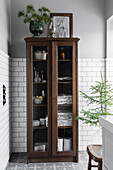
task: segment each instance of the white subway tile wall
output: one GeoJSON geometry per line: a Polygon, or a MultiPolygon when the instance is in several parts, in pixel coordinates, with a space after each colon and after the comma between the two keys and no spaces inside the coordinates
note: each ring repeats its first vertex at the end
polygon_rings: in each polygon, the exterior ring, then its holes
{"type": "Polygon", "coordinates": [[[27,142],[27,135],[26,130],[27,132],[26,126],[27,128],[26,116],[27,118],[26,109],[26,59],[23,59],[13,58],[12,69],[12,123],[12,129],[13,143],[13,147],[12,151],[15,152],[26,152],[27,142]]]}
{"type": "MultiPolygon", "coordinates": [[[[27,132],[27,128],[26,115],[27,117],[26,110],[26,59],[23,59],[13,58],[12,69],[12,121],[13,143],[13,152],[26,152],[27,144],[27,135],[26,130],[27,132]]],[[[94,58],[96,59],[88,58],[82,58],[78,60],[79,74],[78,73],[79,79],[79,91],[83,91],[88,93],[89,95],[90,93],[90,86],[96,84],[95,81],[101,80],[100,75],[100,71],[102,72],[104,79],[105,77],[105,73],[106,69],[105,64],[106,66],[106,60],[102,59],[94,58]]],[[[79,150],[86,150],[86,146],[92,142],[94,134],[98,129],[99,128],[89,126],[84,124],[80,121],[79,122],[79,150]]],[[[79,115],[80,115],[83,108],[87,109],[86,103],[84,99],[80,96],[80,92],[79,95],[79,115]]],[[[113,74],[113,70],[113,65],[111,65],[112,68],[110,72],[108,78],[113,77],[112,71],[113,74]]],[[[113,80],[112,83],[113,85],[113,80]]]]}
{"type": "Polygon", "coordinates": [[[6,168],[10,155],[11,151],[11,118],[11,60],[9,56],[2,51],[0,49],[0,170],[2,170],[6,168]],[[6,89],[6,103],[3,107],[3,85],[5,85],[6,89]]]}
{"type": "MultiPolygon", "coordinates": [[[[79,81],[78,85],[79,95],[79,115],[82,115],[81,110],[82,112],[82,109],[86,110],[90,108],[91,108],[91,106],[87,106],[86,101],[80,94],[80,91],[82,91],[88,94],[90,94],[91,91],[90,90],[91,85],[96,85],[96,81],[101,81],[100,73],[101,71],[105,80],[105,60],[103,59],[98,59],[88,58],[86,59],[82,58],[78,60],[78,77],[79,81]]],[[[80,121],[79,122],[79,150],[86,150],[87,145],[90,144],[94,143],[97,139],[98,135],[95,135],[95,140],[93,137],[96,132],[98,132],[99,128],[91,126],[82,123],[84,122],[80,121]]],[[[100,140],[99,142],[101,142],[100,140]]],[[[101,137],[100,138],[101,140],[101,137]]]]}
{"type": "MultiPolygon", "coordinates": [[[[106,61],[106,80],[110,83],[108,84],[112,84],[113,85],[113,58],[108,58],[106,61]]],[[[113,113],[113,105],[110,109],[110,112],[113,113]]],[[[112,86],[112,87],[113,87],[113,86],[112,86]]]]}

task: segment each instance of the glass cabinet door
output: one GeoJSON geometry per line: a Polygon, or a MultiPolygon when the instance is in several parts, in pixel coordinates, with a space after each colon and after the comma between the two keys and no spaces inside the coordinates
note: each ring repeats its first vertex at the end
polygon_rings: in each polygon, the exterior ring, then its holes
{"type": "Polygon", "coordinates": [[[70,46],[58,46],[57,48],[58,52],[57,63],[57,71],[58,69],[57,76],[57,115],[57,126],[58,130],[57,135],[58,135],[57,146],[57,151],[61,152],[62,151],[69,151],[73,150],[72,137],[73,139],[72,133],[73,135],[73,126],[72,102],[73,102],[72,95],[72,47],[70,46]]]}
{"type": "Polygon", "coordinates": [[[49,121],[50,123],[49,117],[50,119],[50,113],[51,113],[49,104],[50,104],[49,100],[50,92],[49,94],[50,88],[50,76],[49,69],[50,71],[49,64],[50,64],[49,59],[50,61],[49,54],[49,46],[45,45],[46,44],[36,45],[32,46],[32,104],[33,102],[32,109],[32,151],[35,155],[38,151],[39,152],[39,156],[44,155],[44,152],[46,156],[50,151],[51,150],[49,146],[50,146],[50,139],[49,141],[50,132],[49,121]]]}
{"type": "Polygon", "coordinates": [[[61,42],[54,44],[55,54],[54,52],[54,57],[56,56],[53,63],[54,63],[53,67],[56,65],[56,67],[52,69],[56,72],[55,76],[53,78],[53,85],[55,88],[55,82],[56,84],[56,89],[53,89],[53,98],[57,97],[56,98],[56,100],[54,103],[55,108],[54,113],[55,116],[54,116],[56,120],[54,120],[55,122],[54,128],[56,136],[55,135],[54,143],[56,147],[55,147],[54,151],[54,155],[73,154],[71,153],[75,150],[75,146],[74,147],[75,142],[75,116],[76,112],[75,99],[76,99],[75,90],[76,83],[75,82],[75,76],[76,72],[75,67],[75,48],[74,44],[69,42],[67,43],[59,43],[61,42]]]}

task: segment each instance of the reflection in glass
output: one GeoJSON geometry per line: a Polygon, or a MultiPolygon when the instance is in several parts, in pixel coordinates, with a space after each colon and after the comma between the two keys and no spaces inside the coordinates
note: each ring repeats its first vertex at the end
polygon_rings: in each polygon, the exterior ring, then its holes
{"type": "Polygon", "coordinates": [[[47,72],[47,65],[48,61],[47,54],[47,47],[45,46],[33,46],[33,62],[32,66],[33,76],[33,97],[33,151],[38,152],[44,152],[48,151],[48,115],[47,111],[48,106],[47,93],[47,79],[48,81],[47,72]]]}
{"type": "Polygon", "coordinates": [[[73,127],[72,105],[73,101],[72,96],[72,47],[70,46],[58,46],[58,74],[57,80],[58,88],[57,107],[57,120],[58,134],[57,147],[57,151],[61,152],[62,151],[69,151],[73,150],[72,145],[73,139],[73,130],[72,125],[73,127]]]}

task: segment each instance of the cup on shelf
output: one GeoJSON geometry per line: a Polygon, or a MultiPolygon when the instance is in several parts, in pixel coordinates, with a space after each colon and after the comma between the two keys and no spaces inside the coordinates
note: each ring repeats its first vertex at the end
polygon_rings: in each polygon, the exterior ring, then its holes
{"type": "Polygon", "coordinates": [[[38,120],[33,120],[33,127],[40,126],[40,121],[38,120]]]}
{"type": "Polygon", "coordinates": [[[43,126],[45,125],[45,118],[40,118],[40,125],[43,126]]]}
{"type": "Polygon", "coordinates": [[[42,59],[42,60],[46,60],[47,56],[47,51],[46,53],[43,49],[42,53],[42,57],[41,55],[42,59]]]}

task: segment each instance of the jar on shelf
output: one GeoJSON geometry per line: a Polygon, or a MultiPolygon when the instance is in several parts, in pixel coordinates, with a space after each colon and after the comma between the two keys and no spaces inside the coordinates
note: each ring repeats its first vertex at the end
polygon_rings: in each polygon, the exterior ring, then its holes
{"type": "Polygon", "coordinates": [[[64,60],[65,58],[65,53],[63,52],[61,53],[60,54],[60,59],[64,60]]]}
{"type": "Polygon", "coordinates": [[[44,78],[44,72],[42,70],[40,74],[41,82],[43,82],[44,78]]]}
{"type": "Polygon", "coordinates": [[[60,59],[64,60],[65,58],[65,48],[60,48],[60,59]]]}
{"type": "Polygon", "coordinates": [[[45,94],[44,90],[42,90],[42,94],[41,95],[43,98],[43,103],[45,103],[45,94]]]}
{"type": "Polygon", "coordinates": [[[46,115],[45,122],[47,128],[48,126],[48,115],[46,115]]]}
{"type": "Polygon", "coordinates": [[[34,82],[41,82],[41,78],[39,76],[39,72],[35,71],[35,75],[34,82]]]}

